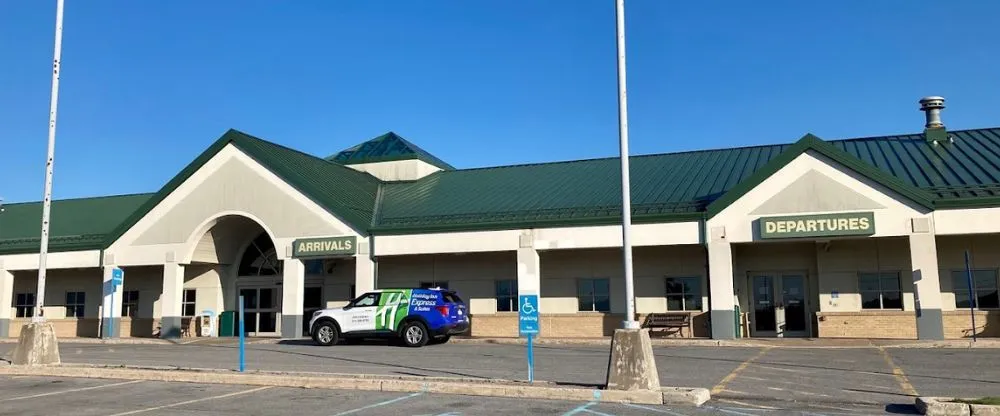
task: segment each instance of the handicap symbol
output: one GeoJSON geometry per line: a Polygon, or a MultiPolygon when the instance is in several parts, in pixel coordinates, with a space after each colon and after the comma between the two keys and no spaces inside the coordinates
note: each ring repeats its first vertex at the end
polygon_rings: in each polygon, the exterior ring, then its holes
{"type": "Polygon", "coordinates": [[[521,308],[522,311],[526,314],[534,314],[536,310],[530,302],[529,298],[524,298],[524,304],[521,308]]]}

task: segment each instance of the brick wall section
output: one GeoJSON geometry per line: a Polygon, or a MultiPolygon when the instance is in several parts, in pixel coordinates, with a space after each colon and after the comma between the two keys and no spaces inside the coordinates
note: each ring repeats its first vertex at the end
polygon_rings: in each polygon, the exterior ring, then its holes
{"type": "Polygon", "coordinates": [[[120,335],[122,338],[137,337],[149,338],[154,336],[154,332],[159,328],[159,320],[151,318],[122,318],[121,325],[120,335]]]}
{"type": "MultiPolygon", "coordinates": [[[[972,332],[972,319],[968,310],[963,311],[960,310],[944,312],[944,325],[945,337],[950,339],[965,338],[971,338],[972,332]]],[[[1000,311],[975,311],[976,335],[980,337],[1000,337],[1000,311]]]]}
{"type": "MultiPolygon", "coordinates": [[[[625,315],[615,314],[587,313],[577,314],[541,314],[540,327],[542,337],[563,338],[588,338],[605,337],[613,335],[614,330],[621,327],[625,315]]],[[[475,337],[518,337],[518,315],[514,313],[502,313],[493,315],[475,315],[471,317],[471,335],[475,337]]],[[[693,327],[695,337],[710,337],[710,331],[708,324],[708,313],[698,313],[693,316],[693,327]]],[[[679,334],[671,332],[670,337],[691,337],[686,327],[679,334]]],[[[640,315],[637,320],[641,323],[646,316],[640,315]]],[[[656,332],[652,336],[663,336],[656,332]]]]}
{"type": "Polygon", "coordinates": [[[895,339],[917,339],[915,314],[911,311],[864,311],[860,312],[817,312],[818,328],[818,335],[822,338],[872,338],[895,339]]]}
{"type": "MultiPolygon", "coordinates": [[[[99,323],[99,319],[93,318],[74,319],[48,319],[55,329],[57,338],[94,337],[98,337],[99,323]]],[[[15,319],[10,322],[9,336],[12,338],[18,338],[22,327],[31,322],[31,319],[15,319]]]]}

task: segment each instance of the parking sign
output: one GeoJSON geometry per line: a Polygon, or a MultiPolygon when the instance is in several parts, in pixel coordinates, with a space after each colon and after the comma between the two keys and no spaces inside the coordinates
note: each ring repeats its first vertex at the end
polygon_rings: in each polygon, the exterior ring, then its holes
{"type": "Polygon", "coordinates": [[[538,299],[538,295],[533,294],[529,295],[520,295],[518,303],[519,319],[519,332],[521,336],[534,335],[539,333],[538,299]]]}

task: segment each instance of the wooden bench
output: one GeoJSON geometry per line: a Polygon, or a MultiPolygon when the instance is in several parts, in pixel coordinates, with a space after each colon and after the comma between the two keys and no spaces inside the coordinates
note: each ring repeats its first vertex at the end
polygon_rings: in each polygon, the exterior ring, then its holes
{"type": "Polygon", "coordinates": [[[649,328],[651,333],[656,330],[661,330],[666,334],[673,332],[678,333],[683,336],[682,328],[688,328],[688,337],[693,337],[693,325],[690,313],[682,312],[684,313],[653,313],[646,315],[642,327],[649,328]]]}

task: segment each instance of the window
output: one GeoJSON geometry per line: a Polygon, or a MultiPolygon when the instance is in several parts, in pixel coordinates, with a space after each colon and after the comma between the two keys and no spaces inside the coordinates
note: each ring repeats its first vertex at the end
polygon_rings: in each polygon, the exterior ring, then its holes
{"type": "Polygon", "coordinates": [[[307,275],[331,275],[337,263],[337,259],[309,259],[303,261],[306,276],[307,275]]]}
{"type": "Polygon", "coordinates": [[[377,306],[379,301],[380,293],[369,293],[355,300],[353,307],[368,307],[377,306]]]}
{"type": "Polygon", "coordinates": [[[701,278],[697,277],[671,277],[666,279],[666,289],[667,309],[671,311],[699,311],[702,309],[701,278]]]}
{"type": "Polygon", "coordinates": [[[589,311],[600,312],[610,312],[610,294],[609,279],[604,278],[596,279],[588,279],[578,279],[578,294],[579,310],[585,312],[589,311]]]}
{"type": "Polygon", "coordinates": [[[121,311],[123,317],[130,317],[134,318],[136,315],[138,307],[139,291],[124,291],[122,295],[122,313],[121,311]]]}
{"type": "Polygon", "coordinates": [[[70,318],[74,317],[79,318],[83,318],[85,313],[85,292],[67,292],[65,305],[66,311],[66,317],[70,318]]]}
{"type": "Polygon", "coordinates": [[[196,316],[196,289],[187,289],[183,291],[182,300],[182,312],[183,316],[187,317],[196,316]]]}
{"type": "Polygon", "coordinates": [[[267,233],[260,233],[245,250],[239,265],[238,272],[238,276],[272,276],[281,274],[281,261],[278,261],[274,245],[267,233]]]}
{"type": "MultiPolygon", "coordinates": [[[[986,269],[972,270],[973,278],[973,285],[975,308],[982,309],[995,309],[1000,308],[1000,297],[998,297],[998,278],[996,270],[986,269]]],[[[970,308],[970,293],[968,279],[966,271],[962,270],[960,271],[952,271],[951,275],[956,306],[958,308],[970,308]]]]}
{"type": "Polygon", "coordinates": [[[861,273],[859,276],[859,286],[862,302],[862,309],[903,309],[899,272],[882,272],[880,273],[861,273]]]}
{"type": "Polygon", "coordinates": [[[420,282],[420,288],[427,289],[433,288],[437,288],[448,289],[448,281],[434,281],[430,282],[420,282]]]}
{"type": "Polygon", "coordinates": [[[29,318],[33,317],[35,302],[35,297],[34,293],[17,293],[15,299],[15,307],[16,311],[15,318],[29,318]]]}
{"type": "Polygon", "coordinates": [[[518,306],[517,281],[513,279],[509,279],[507,280],[499,280],[495,281],[495,293],[498,312],[516,312],[518,306]]]}

